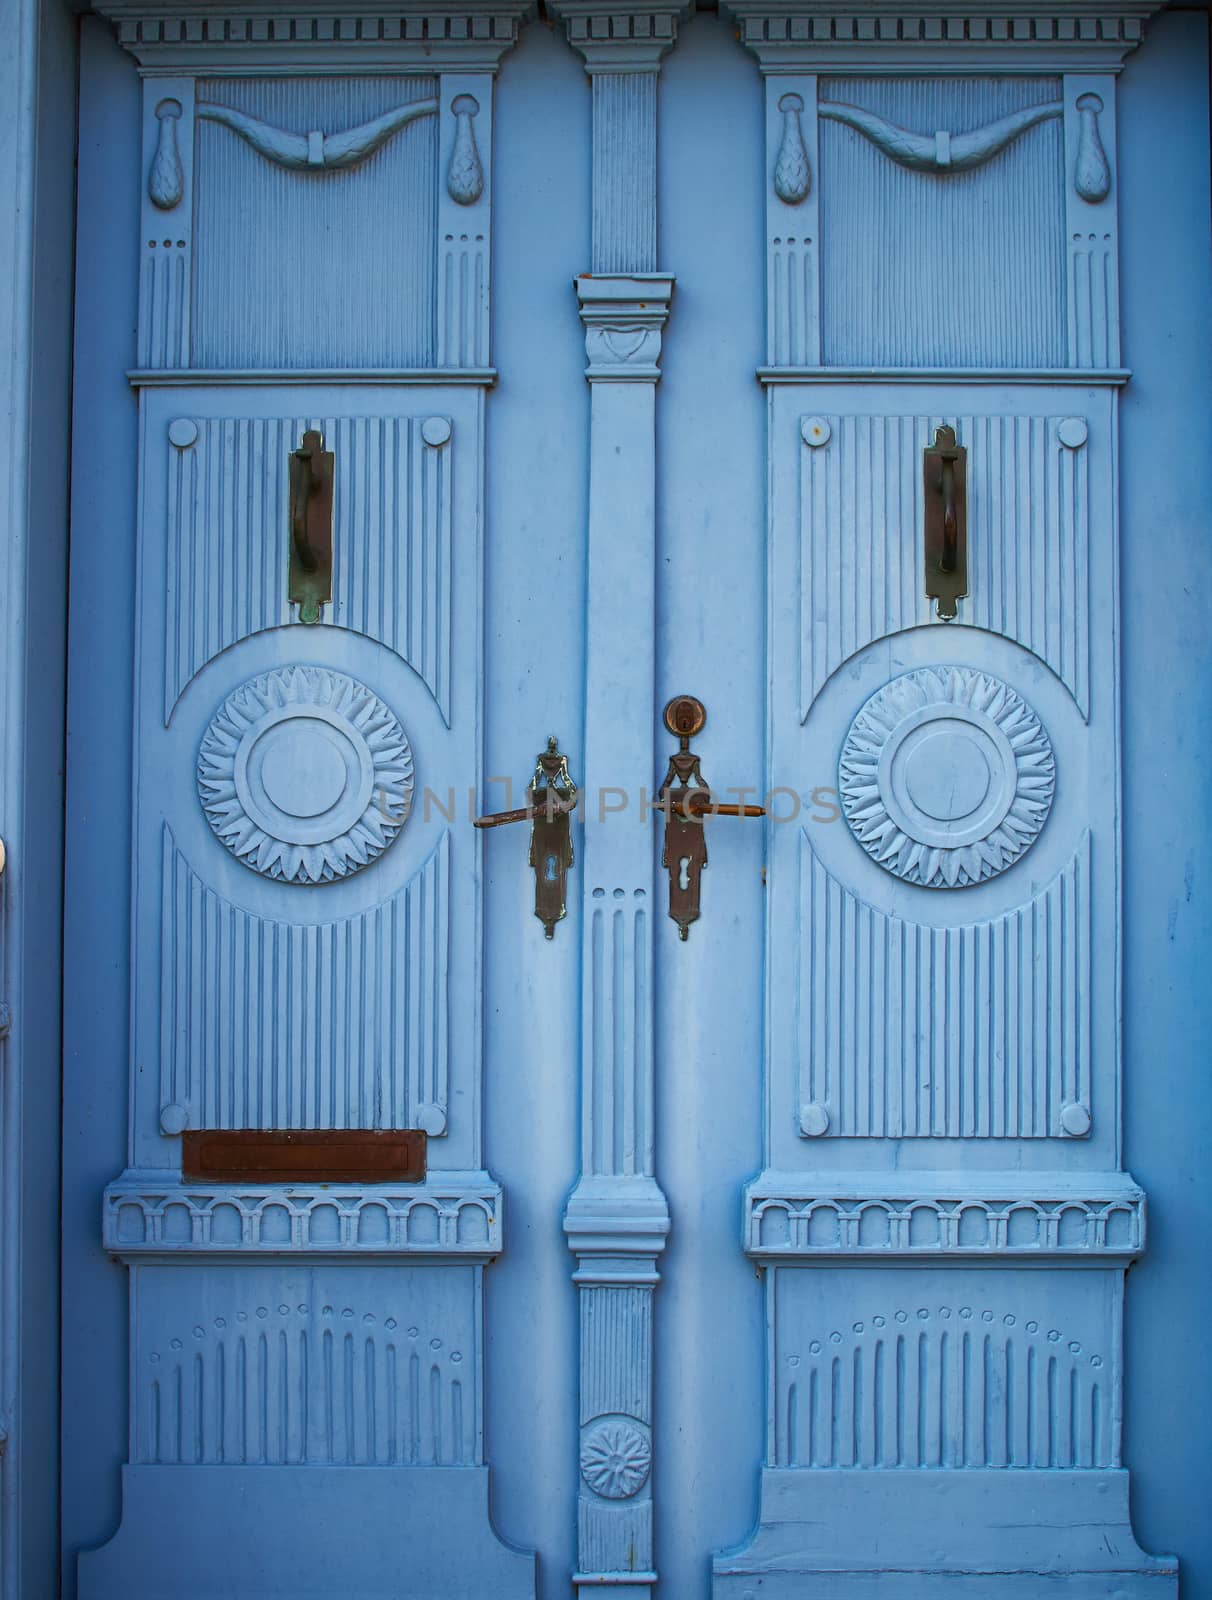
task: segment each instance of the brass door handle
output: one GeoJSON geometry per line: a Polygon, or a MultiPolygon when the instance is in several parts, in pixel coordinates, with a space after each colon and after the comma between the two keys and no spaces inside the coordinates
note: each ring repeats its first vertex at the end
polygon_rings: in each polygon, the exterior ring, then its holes
{"type": "Polygon", "coordinates": [[[319,622],[321,605],[331,601],[332,569],[332,523],[334,480],[334,453],[325,450],[322,433],[307,429],[299,448],[291,452],[289,463],[289,484],[290,560],[288,601],[299,605],[299,620],[304,623],[319,622]]]}
{"type": "Polygon", "coordinates": [[[936,428],[933,445],[926,448],[923,459],[925,520],[924,533],[926,596],[937,601],[937,615],[942,619],[954,619],[957,614],[957,601],[968,594],[966,536],[967,532],[966,449],[957,443],[955,430],[946,424],[936,428]]]}
{"type": "Polygon", "coordinates": [[[537,755],[534,773],[527,788],[527,806],[474,818],[473,825],[479,829],[490,829],[526,820],[531,822],[529,862],[535,873],[535,915],[543,924],[547,940],[553,938],[555,924],[566,916],[566,874],[575,861],[571,833],[571,813],[576,809],[578,789],[569,772],[567,757],[559,751],[557,738],[550,737],[545,751],[537,755]]]}
{"type": "Polygon", "coordinates": [[[677,696],[664,707],[665,727],[679,739],[679,748],[670,758],[667,773],[658,794],[659,807],[665,815],[665,836],[661,864],[669,873],[669,916],[677,923],[681,940],[687,940],[690,925],[700,917],[701,874],[708,861],[704,821],[708,817],[758,818],[767,815],[764,806],[740,804],[715,804],[711,789],[702,775],[699,756],[690,749],[690,740],[700,732],[706,721],[705,707],[696,697],[677,696]]]}

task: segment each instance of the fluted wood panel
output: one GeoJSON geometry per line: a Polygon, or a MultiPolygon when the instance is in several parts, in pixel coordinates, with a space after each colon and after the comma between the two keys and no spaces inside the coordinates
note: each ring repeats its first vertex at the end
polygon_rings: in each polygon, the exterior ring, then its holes
{"type": "MultiPolygon", "coordinates": [[[[819,123],[824,363],[831,365],[1062,366],[1066,358],[1063,134],[1059,119],[1046,120],[1014,141],[985,165],[967,172],[919,173],[902,168],[850,127],[822,118],[819,123]]],[[[855,104],[916,133],[968,132],[1022,108],[1060,99],[1060,81],[1050,78],[977,77],[964,79],[846,78],[820,80],[820,100],[855,104]]]]}
{"type": "Polygon", "coordinates": [[[593,164],[592,262],[594,274],[656,271],[656,111],[657,77],[653,72],[595,74],[593,81],[594,149],[593,164]]]}
{"type": "Polygon", "coordinates": [[[960,601],[957,621],[1001,634],[1030,650],[1049,666],[1068,688],[1084,717],[1090,711],[1089,502],[1086,445],[1071,449],[1061,444],[1057,431],[1062,418],[1039,416],[850,416],[829,417],[830,437],[824,446],[803,448],[800,493],[801,535],[801,715],[806,717],[818,692],[841,663],[874,641],[934,619],[934,605],[924,594],[924,525],[922,453],[940,422],[951,423],[968,452],[968,597],[960,601]]]}
{"type": "Polygon", "coordinates": [[[1102,1354],[1045,1321],[978,1301],[900,1306],[890,1293],[887,1311],[855,1321],[851,1315],[779,1323],[785,1355],[778,1372],[775,1441],[775,1465],[828,1468],[1105,1468],[1114,1464],[1113,1385],[1102,1354]]]}
{"type": "Polygon", "coordinates": [[[413,667],[428,687],[448,724],[450,712],[452,557],[451,445],[436,449],[425,444],[418,418],[229,418],[200,420],[197,443],[183,451],[169,446],[164,715],[166,724],[182,691],[201,667],[227,647],[258,631],[291,622],[298,613],[288,603],[288,458],[307,427],[319,428],[335,457],[333,604],[324,609],[324,620],[358,631],[390,647],[413,667]]]}
{"type": "Polygon", "coordinates": [[[355,1282],[309,1278],[292,1283],[262,1274],[235,1290],[222,1278],[205,1308],[194,1291],[184,1311],[172,1296],[149,1307],[139,1333],[135,1379],[134,1460],[156,1464],[470,1465],[478,1460],[477,1364],[469,1315],[452,1315],[447,1294],[429,1292],[430,1285],[413,1271],[404,1281],[371,1287],[364,1272],[355,1282]]]}
{"type": "Polygon", "coordinates": [[[139,367],[159,369],[189,365],[189,263],[186,238],[177,239],[181,229],[172,218],[157,231],[160,236],[145,241],[140,264],[138,363],[139,367]]]}
{"type": "Polygon", "coordinates": [[[580,1395],[582,1424],[607,1413],[623,1413],[651,1423],[652,1293],[650,1288],[622,1287],[585,1287],[580,1296],[582,1366],[580,1395]]]}
{"type": "Polygon", "coordinates": [[[448,1075],[449,845],[447,833],[408,885],[388,903],[342,920],[290,924],[244,911],[208,887],[191,868],[165,826],[162,894],[161,1063],[162,1102],[186,1106],[192,1128],[386,1128],[415,1126],[422,1107],[446,1108],[448,1075]]]}
{"type": "Polygon", "coordinates": [[[1060,1109],[1071,1101],[1090,1106],[1090,837],[1054,881],[1021,908],[995,919],[948,929],[889,915],[864,902],[830,876],[801,833],[801,915],[806,945],[799,1004],[803,1100],[828,1107],[830,1134],[870,1137],[1039,1138],[1062,1135],[1060,1109]]]}
{"type": "Polygon", "coordinates": [[[584,1109],[586,1168],[594,1174],[632,1176],[652,1170],[652,1078],[651,997],[647,989],[650,959],[648,916],[643,902],[629,907],[612,903],[592,910],[590,963],[591,1047],[589,1102],[584,1109]]]}
{"type": "MultiPolygon", "coordinates": [[[[362,164],[342,171],[290,171],[268,161],[228,128],[198,117],[197,132],[193,361],[198,367],[420,367],[433,361],[437,151],[437,117],[422,116],[399,132],[362,164]]],[[[209,79],[198,84],[198,104],[228,105],[288,133],[341,132],[406,103],[435,97],[436,78],[209,79]]]]}

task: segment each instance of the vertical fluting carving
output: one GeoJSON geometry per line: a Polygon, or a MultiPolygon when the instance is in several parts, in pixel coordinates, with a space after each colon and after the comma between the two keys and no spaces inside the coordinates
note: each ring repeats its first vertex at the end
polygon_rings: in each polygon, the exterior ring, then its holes
{"type": "Polygon", "coordinates": [[[593,273],[628,273],[656,271],[656,132],[657,74],[649,72],[597,73],[593,78],[594,143],[593,148],[592,267],[593,273]]]}
{"type": "Polygon", "coordinates": [[[1088,461],[1086,443],[1065,444],[1064,419],[1023,415],[957,418],[842,416],[828,417],[829,438],[802,450],[800,493],[802,576],[801,601],[801,715],[805,718],[822,686],[841,663],[873,641],[932,621],[930,604],[922,591],[921,453],[940,421],[950,421],[969,451],[968,598],[960,601],[958,624],[984,628],[1016,641],[1045,661],[1068,688],[1084,717],[1090,712],[1089,539],[1088,461]]]}
{"type": "Polygon", "coordinates": [[[1090,836],[1058,876],[1027,904],[998,918],[948,929],[877,911],[835,880],[816,857],[805,832],[801,834],[801,924],[807,945],[800,977],[801,1104],[827,1108],[829,1134],[857,1137],[1062,1138],[1070,1131],[1061,1117],[1067,1105],[1090,1109],[1090,836]]]}
{"type": "Polygon", "coordinates": [[[452,103],[452,111],[456,119],[455,139],[447,174],[447,194],[460,206],[472,205],[481,198],[484,187],[484,175],[475,139],[473,120],[479,110],[479,103],[471,95],[459,95],[452,103]]]}
{"type": "Polygon", "coordinates": [[[182,113],[181,102],[169,96],[158,103],[155,112],[159,128],[155,153],[148,179],[148,194],[151,201],[159,210],[166,211],[175,208],[182,200],[184,189],[184,174],[177,139],[177,125],[182,113]]]}
{"type": "Polygon", "coordinates": [[[586,1150],[588,1170],[599,1175],[633,1176],[651,1171],[653,1150],[651,1121],[652,1081],[649,924],[642,890],[640,903],[627,907],[596,905],[591,913],[592,1029],[590,1056],[590,1101],[586,1108],[586,1150]]]}
{"type": "Polygon", "coordinates": [[[651,1423],[652,1292],[640,1287],[585,1287],[580,1294],[581,1341],[586,1354],[581,1373],[580,1419],[583,1426],[599,1416],[615,1414],[630,1416],[645,1423],[651,1423]]]}
{"type": "Polygon", "coordinates": [[[449,1019],[447,985],[450,906],[449,836],[446,832],[421,868],[395,898],[355,917],[293,924],[245,911],[207,887],[190,866],[164,827],[161,929],[161,1104],[186,1107],[191,1128],[341,1128],[418,1127],[420,1117],[444,1118],[447,1103],[449,1019]]]}
{"type": "Polygon", "coordinates": [[[1074,173],[1074,186],[1078,195],[1089,204],[1098,204],[1108,197],[1111,186],[1111,171],[1099,132],[1098,117],[1103,108],[1103,101],[1097,94],[1089,93],[1077,97],[1076,106],[1080,121],[1077,156],[1074,173]]]}
{"type": "Polygon", "coordinates": [[[175,601],[166,609],[164,716],[167,724],[180,694],[200,669],[224,649],[255,632],[291,622],[285,577],[287,458],[307,427],[319,427],[337,458],[334,542],[333,604],[323,622],[354,629],[394,650],[419,673],[449,724],[452,629],[452,444],[428,445],[420,418],[209,418],[198,423],[196,442],[185,448],[169,447],[166,559],[166,584],[175,601]]]}
{"type": "Polygon", "coordinates": [[[808,196],[811,186],[811,170],[801,124],[801,114],[804,108],[803,97],[793,92],[780,96],[778,107],[783,116],[783,130],[773,177],[775,191],[779,198],[788,205],[798,205],[808,196]]]}
{"type": "Polygon", "coordinates": [[[1092,1469],[1116,1465],[1112,1375],[1102,1354],[1049,1322],[1046,1300],[1042,1318],[962,1297],[939,1304],[930,1296],[929,1303],[900,1308],[894,1299],[875,1315],[781,1328],[784,1356],[777,1371],[774,1464],[815,1468],[993,1468],[1092,1469]]]}
{"type": "MultiPolygon", "coordinates": [[[[194,360],[198,366],[245,369],[269,367],[393,368],[429,365],[433,359],[435,189],[440,186],[437,119],[429,115],[411,124],[406,136],[391,139],[359,166],[338,173],[288,170],[270,163],[228,129],[211,120],[199,121],[197,139],[194,360]]],[[[201,91],[207,105],[228,107],[293,133],[354,127],[411,102],[435,99],[437,82],[430,76],[206,79],[201,91]]]]}
{"type": "Polygon", "coordinates": [[[275,1272],[221,1276],[204,1308],[195,1289],[182,1310],[177,1297],[157,1293],[147,1301],[138,1333],[132,1460],[146,1464],[464,1466],[480,1461],[478,1371],[471,1317],[458,1305],[432,1309],[432,1280],[419,1268],[393,1269],[395,1299],[362,1276],[352,1284],[320,1269],[307,1283],[306,1295],[275,1272]]]}
{"type": "MultiPolygon", "coordinates": [[[[823,349],[826,365],[1060,366],[1063,361],[1064,268],[1062,250],[1065,203],[1061,123],[1052,118],[1025,133],[983,168],[939,175],[909,171],[889,159],[859,133],[835,121],[820,122],[819,176],[830,225],[822,235],[823,349]],[[881,247],[870,249],[871,218],[880,217],[881,247]]],[[[959,133],[1031,106],[1060,99],[1060,81],[1050,78],[971,77],[820,80],[820,99],[854,103],[904,128],[950,128],[959,133]]]]}
{"type": "Polygon", "coordinates": [[[162,239],[149,238],[144,247],[141,264],[138,357],[140,367],[155,369],[189,366],[188,277],[187,240],[169,236],[162,239]]]}

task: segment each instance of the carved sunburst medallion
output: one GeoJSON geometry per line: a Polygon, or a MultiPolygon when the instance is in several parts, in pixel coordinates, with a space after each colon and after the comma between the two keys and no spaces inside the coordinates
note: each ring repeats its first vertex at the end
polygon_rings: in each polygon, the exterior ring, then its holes
{"type": "Polygon", "coordinates": [[[198,756],[198,789],[204,812],[220,841],[251,870],[288,883],[317,884],[342,879],[368,865],[386,850],[407,818],[413,791],[413,761],[408,741],[394,712],[365,685],[343,674],[317,667],[299,666],[274,670],[245,682],[223,702],[204,735],[198,756]]]}
{"type": "Polygon", "coordinates": [[[626,1499],[636,1494],[648,1478],[651,1462],[651,1447],[647,1433],[640,1425],[628,1419],[607,1419],[594,1424],[583,1437],[580,1462],[582,1475],[587,1485],[597,1494],[608,1499],[626,1499]]]}
{"type": "Polygon", "coordinates": [[[909,882],[929,887],[965,887],[1004,871],[1029,848],[1046,822],[1056,785],[1052,745],[1037,715],[1007,684],[988,674],[959,666],[916,669],[893,680],[869,699],[852,722],[841,752],[839,784],[844,812],[857,841],[883,868],[909,882]]]}

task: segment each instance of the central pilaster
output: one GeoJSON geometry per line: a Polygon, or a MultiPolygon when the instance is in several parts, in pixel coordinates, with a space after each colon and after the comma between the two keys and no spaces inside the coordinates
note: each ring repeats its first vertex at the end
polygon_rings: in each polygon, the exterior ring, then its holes
{"type": "Polygon", "coordinates": [[[592,271],[575,281],[591,387],[584,765],[588,799],[584,820],[581,1174],[564,1216],[580,1297],[580,1461],[577,1592],[634,1600],[649,1596],[657,1580],[653,1559],[652,1330],[656,1263],[669,1229],[668,1206],[654,1174],[653,993],[654,832],[642,804],[652,790],[655,706],[655,397],[663,332],[673,291],[673,277],[656,271],[656,154],[658,74],[661,57],[674,40],[679,7],[590,6],[567,0],[557,7],[593,81],[592,271]]]}

